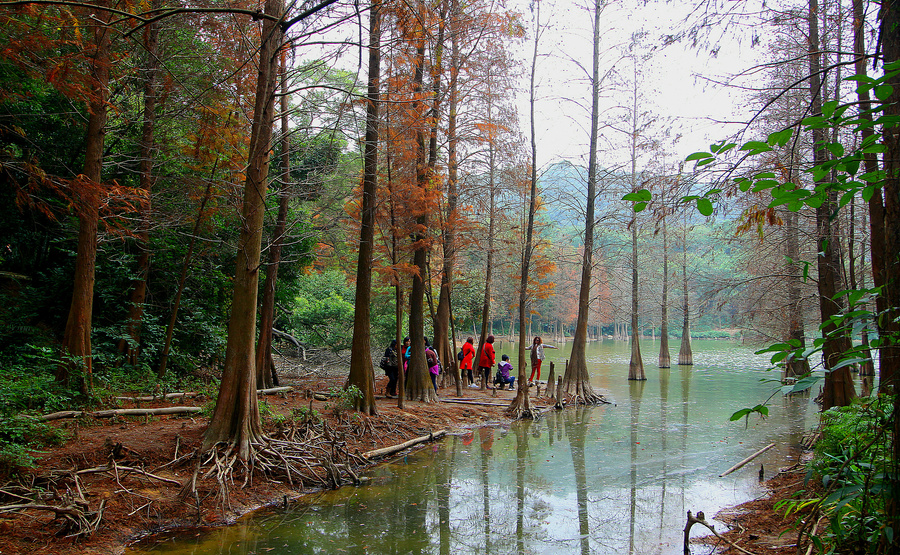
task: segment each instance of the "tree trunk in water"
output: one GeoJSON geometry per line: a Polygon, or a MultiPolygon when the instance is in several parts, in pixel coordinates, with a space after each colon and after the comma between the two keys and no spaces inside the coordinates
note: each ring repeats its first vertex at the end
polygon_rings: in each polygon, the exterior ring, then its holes
{"type": "Polygon", "coordinates": [[[660,340],[660,351],[658,364],[659,368],[670,368],[671,364],[671,358],[669,349],[668,326],[668,250],[665,206],[664,204],[662,219],[663,253],[663,279],[662,302],[661,317],[660,340]]]}
{"type": "MultiPolygon", "coordinates": [[[[849,337],[832,322],[832,317],[843,313],[842,299],[834,297],[839,292],[840,268],[838,238],[832,219],[838,209],[835,190],[827,190],[825,201],[816,210],[818,250],[818,292],[823,333],[824,337],[823,354],[826,372],[823,396],[823,410],[836,406],[847,406],[856,395],[848,366],[832,370],[851,347],[849,337]]],[[[810,74],[810,89],[812,101],[812,113],[821,113],[822,102],[820,68],[820,48],[818,32],[818,0],[809,0],[810,74]]],[[[821,145],[825,138],[824,129],[813,129],[814,163],[819,166],[827,161],[827,153],[821,145]]],[[[817,184],[817,188],[828,186],[824,184],[817,184]]]]}
{"type": "Polygon", "coordinates": [[[74,274],[73,293],[63,339],[64,356],[69,357],[57,366],[55,379],[68,384],[75,379],[78,388],[85,396],[92,390],[92,359],[91,336],[93,295],[94,291],[102,165],[107,117],[107,104],[110,67],[110,30],[105,23],[110,20],[110,12],[100,10],[94,16],[97,24],[93,31],[94,49],[91,62],[92,94],[89,104],[89,117],[86,135],[85,158],[82,175],[77,178],[76,190],[80,193],[76,206],[79,223],[78,242],[74,274]]]}
{"type": "Polygon", "coordinates": [[[689,301],[686,254],[687,248],[687,221],[685,225],[682,244],[682,278],[683,300],[683,321],[681,341],[678,360],[678,365],[693,365],[689,318],[689,301]]]}
{"type": "Polygon", "coordinates": [[[290,146],[288,118],[288,91],[286,51],[281,52],[281,95],[280,99],[281,117],[281,186],[279,192],[279,210],[270,244],[269,259],[266,269],[266,275],[263,287],[263,298],[259,309],[260,330],[256,350],[256,360],[257,386],[260,390],[277,386],[277,375],[272,354],[273,329],[275,324],[275,295],[290,199],[290,146]]]}
{"type": "MultiPolygon", "coordinates": [[[[241,212],[241,230],[237,254],[231,315],[229,322],[224,371],[215,410],[203,438],[202,449],[207,450],[220,442],[228,442],[242,461],[251,458],[251,443],[263,437],[256,393],[255,355],[256,315],[260,257],[272,131],[274,125],[275,87],[277,72],[277,52],[281,46],[283,34],[275,21],[266,18],[263,23],[258,76],[246,179],[241,212]]],[[[282,0],[267,0],[264,9],[266,14],[278,18],[284,10],[282,0]]]]}
{"type": "Polygon", "coordinates": [[[597,167],[597,154],[599,109],[599,55],[601,0],[595,0],[594,7],[591,91],[592,95],[591,124],[589,139],[589,154],[586,198],[585,231],[583,250],[581,280],[578,301],[578,313],[569,364],[564,377],[564,387],[567,394],[574,394],[576,403],[596,403],[598,399],[590,384],[585,355],[588,321],[590,314],[591,290],[591,279],[593,264],[597,167]]]}
{"type": "MultiPolygon", "coordinates": [[[[140,250],[137,262],[137,279],[132,281],[132,289],[129,302],[129,312],[126,319],[125,336],[119,342],[118,351],[129,365],[136,365],[139,352],[142,322],[151,259],[149,239],[149,231],[151,224],[151,193],[153,186],[153,164],[156,148],[154,139],[158,88],[157,77],[159,70],[158,47],[158,21],[147,24],[144,34],[144,47],[148,56],[145,72],[143,118],[139,170],[140,190],[146,195],[141,204],[140,225],[137,235],[137,246],[140,250]]],[[[152,7],[157,10],[161,5],[161,0],[153,0],[152,7]]]]}
{"type": "MultiPolygon", "coordinates": [[[[631,333],[631,352],[628,380],[646,380],[640,347],[640,333],[638,309],[638,267],[637,244],[637,214],[633,212],[631,221],[632,235],[632,288],[631,333]]],[[[638,188],[638,182],[636,169],[638,130],[638,106],[636,61],[633,60],[634,68],[631,145],[631,170],[632,192],[636,192],[638,188]]]]}
{"type": "Polygon", "coordinates": [[[645,380],[646,378],[644,371],[640,347],[640,334],[638,312],[638,281],[637,258],[637,223],[635,220],[632,225],[632,295],[631,330],[631,353],[628,380],[645,380]]]}
{"type": "Polygon", "coordinates": [[[370,0],[370,16],[368,90],[366,122],[360,239],[357,271],[354,326],[348,386],[356,386],[363,395],[355,400],[355,409],[370,416],[376,414],[374,383],[374,367],[372,362],[370,336],[371,274],[373,252],[377,187],[377,153],[379,137],[378,116],[380,97],[380,45],[381,31],[380,0],[370,0]]]}

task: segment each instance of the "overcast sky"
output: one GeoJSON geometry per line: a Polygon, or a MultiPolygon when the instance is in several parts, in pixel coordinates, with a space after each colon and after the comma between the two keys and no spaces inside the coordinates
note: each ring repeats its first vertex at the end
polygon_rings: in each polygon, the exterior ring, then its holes
{"type": "MultiPolygon", "coordinates": [[[[732,25],[726,30],[713,27],[705,35],[705,46],[695,46],[684,40],[663,48],[659,37],[677,34],[685,28],[684,20],[696,6],[696,2],[622,0],[608,3],[601,14],[601,75],[610,74],[604,79],[601,95],[601,119],[607,120],[601,131],[601,164],[623,163],[628,160],[627,135],[614,129],[629,128],[624,119],[632,104],[630,88],[634,78],[634,62],[626,56],[632,33],[646,31],[636,51],[638,55],[639,111],[644,119],[654,119],[653,134],[665,141],[673,159],[680,159],[737,130],[737,125],[725,126],[715,122],[745,120],[749,111],[739,90],[714,84],[751,67],[762,54],[762,47],[750,48],[750,28],[732,25]]],[[[563,158],[586,166],[589,116],[589,83],[586,77],[591,65],[592,13],[584,8],[591,0],[543,0],[540,14],[543,30],[539,43],[538,84],[536,115],[538,142],[538,166],[544,167],[563,158]]],[[[534,21],[527,0],[516,0],[508,5],[522,12],[530,28],[528,40],[533,41],[534,21]]],[[[528,93],[526,80],[519,95],[520,116],[523,129],[528,130],[528,93]]],[[[533,46],[532,42],[522,49],[524,63],[529,64],[533,46]]]]}

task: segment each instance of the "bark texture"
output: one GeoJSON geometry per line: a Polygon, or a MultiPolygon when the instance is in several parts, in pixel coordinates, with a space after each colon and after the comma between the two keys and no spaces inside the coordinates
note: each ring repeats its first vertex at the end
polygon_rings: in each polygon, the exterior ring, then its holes
{"type": "Polygon", "coordinates": [[[379,138],[378,115],[380,96],[380,65],[381,9],[380,0],[371,0],[370,7],[369,61],[362,194],[362,208],[356,286],[356,297],[350,373],[348,385],[356,386],[363,395],[356,402],[356,409],[365,414],[371,415],[376,413],[374,393],[374,367],[372,361],[370,335],[370,307],[372,274],[371,270],[373,257],[378,165],[377,151],[379,138]]]}
{"type": "MultiPolygon", "coordinates": [[[[263,438],[256,392],[255,356],[256,316],[261,247],[272,133],[274,122],[275,95],[277,71],[277,53],[282,43],[282,33],[278,24],[270,19],[263,22],[257,84],[247,170],[241,213],[242,222],[237,254],[235,277],[223,375],[215,410],[203,438],[202,448],[206,451],[221,441],[232,445],[240,460],[248,460],[252,454],[251,443],[263,438]]],[[[280,17],[284,9],[282,0],[267,0],[264,8],[267,15],[280,17]]]]}

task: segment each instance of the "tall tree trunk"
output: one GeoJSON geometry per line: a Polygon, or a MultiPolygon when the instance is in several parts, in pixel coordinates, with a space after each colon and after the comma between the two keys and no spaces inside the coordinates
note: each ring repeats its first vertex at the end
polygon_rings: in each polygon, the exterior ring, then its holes
{"type": "MultiPolygon", "coordinates": [[[[875,374],[873,354],[871,350],[869,336],[870,326],[866,325],[860,330],[861,340],[861,346],[863,356],[866,360],[860,364],[859,371],[859,376],[874,376],[875,374]]],[[[866,271],[855,271],[854,273],[858,278],[858,287],[865,290],[866,284],[866,271]]],[[[860,244],[861,251],[859,255],[860,260],[867,260],[867,245],[865,241],[861,241],[860,244]]],[[[864,209],[862,213],[862,227],[868,226],[867,217],[867,213],[864,209]]],[[[867,303],[866,309],[871,310],[871,304],[867,303]]],[[[870,396],[863,393],[862,396],[870,396]]],[[[855,288],[856,284],[851,287],[855,288]]]]}
{"type": "MultiPolygon", "coordinates": [[[[398,379],[397,384],[398,408],[403,409],[405,402],[405,384],[406,370],[404,366],[402,346],[403,326],[404,289],[402,279],[402,275],[399,270],[400,260],[400,254],[397,228],[397,200],[394,195],[394,184],[393,179],[391,149],[387,148],[385,155],[385,160],[387,184],[390,200],[391,240],[391,261],[394,269],[393,273],[395,292],[395,338],[397,347],[398,363],[398,379]]],[[[390,104],[386,104],[384,108],[386,128],[390,128],[390,104]]]]}
{"type": "MultiPolygon", "coordinates": [[[[883,184],[884,204],[884,279],[885,312],[881,317],[887,345],[881,347],[879,366],[881,383],[879,389],[895,393],[892,415],[893,425],[893,446],[892,491],[888,499],[886,512],[888,516],[886,525],[897,531],[900,527],[900,485],[897,478],[900,473],[900,400],[897,390],[897,381],[900,374],[900,346],[897,342],[900,337],[900,126],[896,124],[885,126],[883,140],[885,151],[883,158],[885,177],[883,184]]],[[[900,3],[896,0],[883,0],[879,16],[884,64],[894,64],[900,60],[900,3]]],[[[887,81],[892,87],[892,93],[885,104],[884,115],[895,120],[900,116],[900,76],[895,74],[887,81]]],[[[897,553],[900,535],[894,533],[890,540],[883,540],[883,553],[897,553]]]]}
{"type": "Polygon", "coordinates": [[[518,363],[517,373],[518,381],[517,394],[508,408],[507,413],[517,418],[521,417],[532,418],[536,415],[532,413],[529,392],[529,386],[524,377],[526,373],[526,358],[527,330],[525,325],[528,294],[528,282],[533,244],[534,217],[536,212],[537,190],[537,148],[534,113],[535,97],[535,77],[540,31],[540,4],[536,4],[535,9],[535,36],[529,87],[530,134],[531,146],[529,205],[527,218],[525,243],[521,261],[520,282],[518,310],[520,324],[517,351],[518,363]]]}
{"type": "Polygon", "coordinates": [[[379,136],[378,113],[380,98],[380,45],[381,33],[380,0],[370,0],[369,66],[364,161],[360,239],[357,272],[354,325],[350,371],[348,386],[356,386],[363,395],[354,401],[356,410],[372,416],[376,413],[374,386],[374,367],[372,362],[370,336],[371,272],[373,254],[377,187],[377,153],[379,136]]]}
{"type": "MultiPolygon", "coordinates": [[[[785,217],[786,247],[787,271],[789,278],[787,295],[788,309],[788,339],[800,343],[796,347],[805,348],[805,327],[800,286],[801,286],[802,275],[800,267],[800,257],[798,235],[798,214],[793,211],[788,211],[785,217]]],[[[796,377],[808,374],[810,370],[808,358],[792,358],[785,363],[785,371],[786,377],[796,377]]]]}
{"type": "MultiPolygon", "coordinates": [[[[127,363],[132,365],[136,364],[140,348],[140,339],[151,257],[149,238],[149,231],[151,224],[151,194],[154,180],[153,171],[156,149],[154,137],[155,131],[159,65],[158,50],[159,21],[147,24],[144,34],[144,48],[148,57],[144,71],[144,100],[139,169],[139,187],[145,196],[141,204],[140,225],[137,235],[137,246],[140,250],[137,261],[136,278],[132,282],[132,288],[129,301],[129,309],[125,327],[125,336],[119,342],[118,351],[127,363]]],[[[162,4],[160,0],[153,0],[152,9],[159,9],[162,4]]]]}
{"type": "Polygon", "coordinates": [[[183,293],[195,246],[199,229],[204,217],[204,209],[211,196],[212,183],[215,177],[217,162],[213,168],[211,177],[206,186],[205,192],[200,204],[189,243],[188,250],[183,259],[177,291],[172,303],[172,308],[167,327],[157,375],[161,379],[166,374],[168,357],[170,350],[181,299],[183,293]]]}
{"type": "MultiPolygon", "coordinates": [[[[638,269],[637,236],[638,225],[636,212],[632,217],[631,225],[632,237],[632,286],[631,321],[631,352],[628,380],[646,380],[640,347],[640,338],[638,288],[638,269]]],[[[636,60],[633,60],[634,66],[634,79],[632,91],[633,95],[632,111],[631,154],[631,170],[632,192],[636,192],[639,187],[636,168],[637,156],[638,124],[637,67],[636,60]]]]}
{"type": "Polygon", "coordinates": [[[447,140],[448,146],[448,154],[447,213],[444,225],[443,242],[443,269],[441,277],[441,285],[435,325],[435,342],[441,357],[453,371],[458,396],[462,396],[462,382],[458,363],[455,358],[455,337],[451,346],[447,333],[452,327],[451,317],[452,287],[454,276],[453,272],[456,259],[456,227],[459,217],[457,209],[458,201],[457,115],[458,101],[458,77],[461,61],[459,42],[459,36],[462,31],[459,20],[459,0],[451,0],[450,13],[450,28],[451,42],[447,140]]]}
{"type": "MultiPolygon", "coordinates": [[[[896,205],[896,199],[888,199],[888,189],[897,177],[889,175],[886,187],[875,187],[869,202],[870,252],[874,287],[884,287],[883,293],[875,298],[876,313],[880,316],[875,320],[879,335],[886,336],[885,326],[889,325],[888,312],[890,304],[888,300],[887,282],[890,275],[887,268],[891,264],[888,241],[888,226],[892,223],[887,220],[887,205],[892,202],[896,205]]],[[[898,49],[896,24],[898,20],[896,10],[900,9],[897,2],[883,2],[880,14],[881,22],[882,52],[885,64],[897,60],[898,49]]],[[[865,30],[862,0],[854,0],[853,5],[855,26],[854,31],[855,68],[858,75],[866,75],[866,63],[864,37],[865,30]]],[[[881,347],[879,351],[879,391],[885,393],[892,391],[894,379],[900,370],[900,358],[890,358],[891,351],[881,347]]],[[[868,88],[858,88],[860,117],[871,120],[871,103],[868,88]]],[[[864,157],[866,172],[874,172],[878,170],[876,153],[866,153],[864,157]]],[[[889,150],[884,155],[884,170],[897,169],[897,155],[889,150]]],[[[885,146],[896,145],[897,133],[895,127],[892,132],[885,131],[885,146]]],[[[873,135],[874,126],[861,126],[861,136],[864,141],[873,135]]],[[[891,105],[895,114],[897,89],[895,85],[891,105]]],[[[893,250],[895,256],[897,251],[895,244],[893,250]]]]}
{"type": "Polygon", "coordinates": [[[682,244],[682,279],[683,301],[682,305],[683,319],[682,334],[678,360],[678,365],[693,365],[689,313],[689,297],[687,273],[687,232],[688,228],[687,219],[685,219],[682,244]]]}
{"type": "MultiPolygon", "coordinates": [[[[92,388],[92,357],[91,338],[93,295],[94,291],[103,154],[107,119],[107,104],[110,69],[110,30],[107,25],[112,13],[99,9],[91,18],[97,22],[93,32],[93,51],[91,55],[91,78],[92,94],[88,106],[89,116],[86,134],[85,158],[82,175],[77,178],[77,189],[80,195],[76,203],[79,229],[72,298],[62,344],[67,359],[57,366],[55,379],[63,383],[76,382],[77,388],[84,394],[89,394],[92,388]]],[[[100,6],[107,6],[108,2],[101,2],[100,6]]]]}
{"type": "Polygon", "coordinates": [[[597,162],[599,107],[599,57],[601,0],[595,0],[594,7],[591,92],[592,96],[587,185],[584,243],[583,247],[581,280],[578,301],[578,313],[569,364],[564,375],[564,392],[574,395],[576,403],[597,403],[599,399],[590,384],[585,354],[588,321],[590,316],[591,282],[593,263],[595,216],[595,203],[597,192],[597,162]]]}
{"type": "MultiPolygon", "coordinates": [[[[420,231],[414,232],[413,241],[416,246],[413,255],[413,264],[417,271],[413,275],[410,299],[410,313],[409,322],[411,346],[411,352],[406,379],[406,391],[408,399],[415,399],[425,402],[433,402],[437,396],[431,383],[424,353],[424,311],[425,281],[427,273],[427,249],[425,232],[428,228],[428,214],[424,212],[415,220],[420,231]]],[[[414,81],[413,82],[413,114],[421,114],[422,101],[420,99],[423,88],[425,57],[425,45],[424,30],[419,30],[421,36],[417,39],[414,81]]],[[[424,193],[429,185],[424,128],[424,121],[416,124],[416,184],[424,193]]]]}
{"type": "MultiPolygon", "coordinates": [[[[495,205],[495,147],[493,139],[489,142],[488,201],[489,205],[488,214],[488,237],[485,273],[485,288],[482,306],[481,330],[478,347],[473,364],[474,368],[478,370],[483,348],[489,333],[489,329],[491,306],[492,271],[494,262],[495,205]]],[[[481,389],[486,389],[488,380],[482,380],[481,389]]]]}
{"type": "Polygon", "coordinates": [[[630,340],[631,350],[631,355],[629,365],[628,380],[645,380],[646,378],[644,371],[640,346],[640,339],[638,291],[638,270],[637,266],[638,262],[637,249],[637,223],[636,217],[632,224],[632,292],[631,315],[631,336],[630,340]]]}
{"type": "Polygon", "coordinates": [[[666,214],[665,197],[663,196],[662,230],[663,244],[663,280],[660,337],[660,351],[658,364],[659,368],[670,368],[671,364],[671,358],[669,350],[668,325],[668,246],[667,235],[666,214]]]}
{"type": "MultiPolygon", "coordinates": [[[[833,323],[832,317],[841,314],[843,310],[841,298],[835,298],[840,286],[840,268],[838,238],[832,219],[837,212],[836,191],[826,190],[826,200],[816,210],[818,250],[818,291],[823,334],[825,339],[823,352],[826,374],[823,395],[823,410],[836,406],[847,406],[855,396],[855,392],[849,366],[833,369],[851,347],[848,336],[833,323]]],[[[812,113],[820,114],[822,105],[822,86],[820,74],[820,47],[818,29],[818,0],[809,0],[810,86],[812,113]]],[[[814,163],[819,166],[827,161],[827,152],[822,145],[825,139],[824,128],[813,129],[814,163]]],[[[828,187],[823,183],[816,186],[828,187]]]]}
{"type": "MultiPolygon", "coordinates": [[[[448,169],[446,214],[442,223],[442,266],[440,276],[440,288],[434,322],[434,345],[444,368],[445,373],[441,376],[442,380],[451,372],[457,386],[458,396],[462,393],[458,369],[450,343],[450,306],[452,297],[453,267],[455,263],[457,204],[456,129],[456,77],[459,60],[457,29],[454,22],[458,2],[454,1],[450,9],[451,59],[450,66],[450,104],[448,118],[448,169]]],[[[433,88],[433,98],[431,118],[431,132],[429,144],[429,171],[434,172],[438,155],[437,139],[440,116],[441,82],[444,34],[448,7],[447,2],[442,2],[440,6],[438,34],[435,49],[435,61],[432,72],[433,88]]]]}
{"type": "Polygon", "coordinates": [[[291,195],[290,172],[290,152],[289,111],[287,53],[282,49],[281,56],[281,94],[280,99],[281,121],[281,141],[279,207],[278,214],[270,243],[269,257],[263,289],[263,296],[259,311],[260,328],[256,351],[257,388],[264,389],[277,386],[277,375],[272,354],[273,329],[275,324],[275,294],[291,195]]]}
{"type": "MultiPolygon", "coordinates": [[[[214,412],[203,438],[202,448],[206,451],[221,441],[231,444],[241,461],[251,458],[251,443],[262,438],[262,431],[256,392],[255,352],[257,296],[265,202],[274,115],[278,52],[282,44],[283,34],[277,22],[266,18],[263,23],[254,113],[241,215],[241,228],[236,260],[236,269],[223,375],[214,412]]],[[[284,10],[282,0],[266,0],[264,14],[279,18],[284,10]]]]}

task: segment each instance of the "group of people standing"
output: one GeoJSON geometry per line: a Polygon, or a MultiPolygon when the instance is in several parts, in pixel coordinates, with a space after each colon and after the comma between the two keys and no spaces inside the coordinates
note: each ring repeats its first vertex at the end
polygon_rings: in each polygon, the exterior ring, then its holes
{"type": "MultiPolygon", "coordinates": [[[[478,375],[486,384],[490,383],[490,375],[495,364],[499,368],[493,384],[514,389],[515,377],[510,375],[512,367],[507,354],[502,355],[500,364],[496,363],[496,353],[494,348],[495,336],[489,335],[486,339],[478,363],[478,375]]],[[[400,349],[401,357],[397,353],[397,341],[393,340],[383,356],[381,365],[389,379],[386,394],[390,397],[398,395],[396,390],[400,368],[406,370],[411,352],[410,339],[406,336],[400,349]]],[[[461,374],[468,378],[470,384],[475,384],[474,361],[477,353],[473,337],[468,337],[463,344],[459,357],[461,374]]],[[[528,385],[533,385],[536,376],[540,380],[541,365],[545,358],[544,349],[557,347],[544,344],[540,336],[536,336],[532,344],[525,348],[531,351],[530,358],[532,370],[528,385]]],[[[442,369],[437,353],[425,338],[425,354],[433,386],[437,392],[436,380],[442,369]]]]}
{"type": "MultiPolygon", "coordinates": [[[[384,354],[379,365],[385,372],[388,378],[386,393],[387,397],[396,397],[400,369],[405,373],[408,366],[412,351],[410,338],[406,336],[398,352],[396,339],[391,341],[384,354]]],[[[426,361],[428,366],[433,387],[437,393],[436,377],[443,371],[436,351],[430,344],[428,338],[424,338],[426,361]]]]}

